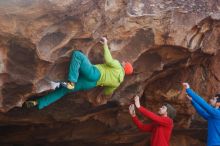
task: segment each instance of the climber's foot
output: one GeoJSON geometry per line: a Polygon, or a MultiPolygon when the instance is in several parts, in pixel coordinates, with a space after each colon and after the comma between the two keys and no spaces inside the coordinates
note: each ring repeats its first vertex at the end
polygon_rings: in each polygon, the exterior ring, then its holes
{"type": "Polygon", "coordinates": [[[65,87],[71,90],[73,90],[75,87],[75,83],[73,82],[60,82],[61,86],[65,87]]]}
{"type": "Polygon", "coordinates": [[[37,101],[33,100],[28,100],[30,101],[26,101],[24,104],[25,107],[27,108],[31,108],[37,106],[38,102],[37,104],[37,101]]]}

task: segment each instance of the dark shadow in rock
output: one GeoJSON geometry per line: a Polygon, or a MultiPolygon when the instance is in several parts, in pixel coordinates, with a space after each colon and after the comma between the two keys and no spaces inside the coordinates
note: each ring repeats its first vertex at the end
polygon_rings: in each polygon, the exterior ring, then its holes
{"type": "Polygon", "coordinates": [[[48,77],[45,77],[53,81],[66,81],[68,80],[67,76],[68,78],[68,73],[70,61],[70,58],[66,57],[63,57],[61,58],[55,62],[53,66],[52,66],[50,70],[46,76],[48,77]]]}
{"type": "Polygon", "coordinates": [[[141,29],[136,33],[134,37],[131,38],[131,41],[118,53],[120,54],[119,59],[127,61],[130,60],[137,60],[140,55],[141,54],[145,52],[143,51],[149,50],[155,42],[154,33],[152,29],[149,29],[145,30],[141,29]]]}
{"type": "Polygon", "coordinates": [[[142,54],[134,64],[134,68],[135,72],[139,73],[148,72],[152,72],[156,70],[154,69],[161,69],[161,56],[156,52],[146,52],[142,54]]]}
{"type": "Polygon", "coordinates": [[[10,108],[18,104],[22,104],[20,103],[22,99],[22,97],[26,94],[28,94],[32,92],[33,85],[34,84],[30,83],[25,82],[27,83],[18,84],[15,82],[10,82],[12,83],[7,83],[3,84],[2,88],[2,92],[1,90],[3,96],[5,97],[3,101],[3,107],[4,105],[6,109],[9,108],[10,108]]]}
{"type": "Polygon", "coordinates": [[[7,110],[15,106],[20,106],[22,103],[23,98],[32,92],[33,88],[33,86],[32,82],[36,77],[37,67],[36,69],[37,63],[37,57],[34,55],[36,54],[35,50],[35,46],[28,40],[23,38],[18,38],[14,37],[8,41],[8,48],[7,55],[8,59],[6,63],[6,67],[8,72],[8,80],[4,80],[7,82],[4,82],[1,88],[2,88],[2,94],[4,98],[3,101],[3,107],[7,110]]]}
{"type": "Polygon", "coordinates": [[[33,80],[35,76],[36,70],[37,69],[35,67],[37,63],[35,54],[34,45],[30,43],[30,41],[26,39],[14,38],[9,41],[9,47],[7,55],[9,59],[8,58],[7,65],[7,69],[10,74],[15,80],[17,79],[27,81],[33,80]]]}
{"type": "Polygon", "coordinates": [[[94,46],[93,46],[88,55],[89,58],[92,64],[100,64],[104,63],[104,54],[103,56],[104,52],[103,49],[103,45],[102,45],[99,43],[98,43],[94,46]]]}
{"type": "Polygon", "coordinates": [[[40,41],[38,44],[37,48],[38,48],[40,55],[41,57],[42,55],[44,59],[45,57],[48,61],[49,60],[51,55],[53,55],[50,53],[53,53],[53,48],[62,42],[63,40],[66,36],[67,35],[61,32],[54,32],[52,33],[46,34],[40,41]]]}

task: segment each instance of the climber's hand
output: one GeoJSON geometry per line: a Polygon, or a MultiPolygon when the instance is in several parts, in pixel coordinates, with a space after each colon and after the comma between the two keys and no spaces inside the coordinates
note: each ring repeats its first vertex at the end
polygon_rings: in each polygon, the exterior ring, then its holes
{"type": "Polygon", "coordinates": [[[188,95],[186,95],[187,98],[191,101],[192,101],[192,97],[191,97],[188,95]]]}
{"type": "Polygon", "coordinates": [[[103,43],[101,44],[107,45],[107,38],[106,37],[102,37],[100,41],[100,43],[103,43]]]}
{"type": "Polygon", "coordinates": [[[134,98],[135,104],[136,107],[139,108],[140,108],[140,97],[136,95],[134,98]]]}
{"type": "Polygon", "coordinates": [[[129,107],[129,112],[132,117],[135,117],[135,115],[136,117],[135,108],[134,104],[131,104],[129,107]]]}
{"type": "Polygon", "coordinates": [[[190,88],[189,84],[187,83],[182,83],[183,87],[184,88],[186,89],[190,88]]]}

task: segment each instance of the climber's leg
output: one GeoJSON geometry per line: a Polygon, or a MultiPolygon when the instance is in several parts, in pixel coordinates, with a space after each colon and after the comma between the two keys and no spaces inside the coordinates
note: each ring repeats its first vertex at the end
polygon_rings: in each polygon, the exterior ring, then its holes
{"type": "Polygon", "coordinates": [[[86,78],[82,76],[79,76],[78,81],[75,85],[75,88],[72,90],[70,90],[66,88],[61,86],[61,87],[56,89],[52,92],[47,95],[40,98],[35,101],[27,101],[26,104],[31,104],[32,106],[29,105],[29,107],[36,106],[37,104],[38,109],[42,109],[47,106],[55,102],[67,94],[67,93],[72,92],[87,90],[91,89],[95,87],[96,87],[98,79],[97,81],[91,81],[86,78]]]}
{"type": "Polygon", "coordinates": [[[68,78],[69,81],[72,82],[76,83],[78,80],[79,74],[80,74],[89,80],[94,81],[98,80],[100,76],[100,73],[98,69],[93,65],[91,63],[87,57],[87,56],[82,53],[83,52],[77,51],[73,51],[73,52],[70,64],[68,78]]]}
{"type": "MultiPolygon", "coordinates": [[[[75,87],[73,91],[72,89],[72,92],[81,91],[85,91],[96,87],[97,83],[98,80],[94,81],[89,80],[85,77],[81,75],[80,75],[77,82],[75,87]]],[[[97,76],[100,77],[100,76],[101,75],[97,76]]]]}
{"type": "Polygon", "coordinates": [[[55,89],[55,90],[47,95],[40,98],[35,101],[37,101],[37,105],[38,109],[41,109],[53,103],[58,100],[69,92],[70,92],[70,90],[64,87],[62,87],[55,89]]]}

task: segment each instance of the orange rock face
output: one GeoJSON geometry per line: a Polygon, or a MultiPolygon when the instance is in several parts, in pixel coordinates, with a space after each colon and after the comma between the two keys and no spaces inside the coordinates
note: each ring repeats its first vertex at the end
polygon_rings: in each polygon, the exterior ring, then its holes
{"type": "Polygon", "coordinates": [[[132,145],[143,146],[148,144],[150,135],[137,131],[128,113],[128,105],[132,102],[131,98],[137,94],[141,96],[141,104],[156,112],[163,102],[170,102],[177,110],[178,114],[175,120],[175,126],[171,141],[171,146],[205,146],[206,138],[207,123],[197,115],[190,103],[186,101],[184,95],[180,95],[182,82],[189,82],[192,88],[208,101],[216,92],[220,92],[220,4],[218,0],[201,1],[191,0],[109,0],[31,0],[27,1],[19,0],[0,1],[0,121],[1,126],[0,135],[0,145],[18,144],[23,145],[79,145],[111,146],[132,145]],[[57,102],[42,110],[21,108],[22,104],[29,98],[37,98],[51,92],[48,80],[62,81],[67,79],[70,55],[73,50],[82,50],[94,64],[103,62],[102,47],[99,41],[101,36],[106,36],[114,58],[120,61],[130,61],[134,66],[135,74],[126,77],[124,82],[111,97],[101,97],[102,88],[97,88],[90,91],[71,94],[67,95],[57,102]],[[181,96],[182,100],[178,100],[181,96]]]}

